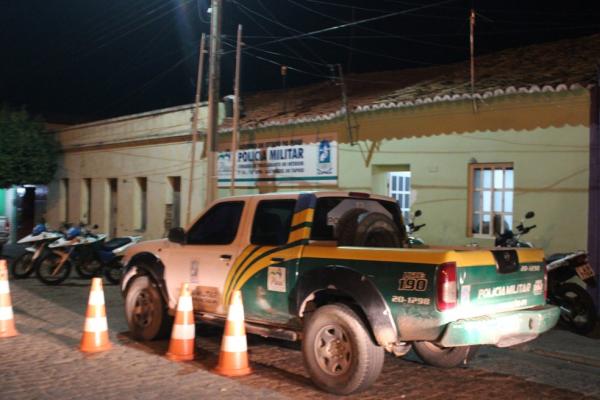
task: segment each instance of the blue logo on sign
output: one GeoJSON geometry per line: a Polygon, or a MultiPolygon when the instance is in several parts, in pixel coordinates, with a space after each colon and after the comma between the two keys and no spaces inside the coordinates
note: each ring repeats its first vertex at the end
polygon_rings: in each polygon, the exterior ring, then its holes
{"type": "Polygon", "coordinates": [[[331,143],[327,140],[322,140],[319,144],[317,174],[331,174],[333,170],[331,163],[331,143]]]}

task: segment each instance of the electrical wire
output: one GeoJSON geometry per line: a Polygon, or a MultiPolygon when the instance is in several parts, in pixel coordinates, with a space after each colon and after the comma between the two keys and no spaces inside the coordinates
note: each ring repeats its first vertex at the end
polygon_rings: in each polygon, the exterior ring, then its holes
{"type": "MultiPolygon", "coordinates": [[[[420,61],[396,57],[389,55],[356,48],[336,42],[326,40],[315,36],[314,39],[323,42],[328,43],[335,46],[344,48],[361,53],[384,58],[392,59],[398,61],[419,65],[431,65],[431,63],[420,61]]],[[[303,38],[315,35],[319,33],[342,28],[339,27],[353,26],[355,23],[347,23],[347,24],[326,28],[320,30],[298,34],[294,36],[286,37],[269,41],[256,45],[248,46],[248,49],[253,49],[276,43],[280,43],[284,41],[300,38],[303,38]]],[[[267,17],[259,13],[244,6],[236,0],[230,0],[239,6],[244,8],[248,11],[262,18],[274,23],[278,21],[271,20],[267,17]]],[[[443,2],[454,1],[456,0],[447,0],[443,2]]],[[[359,23],[362,21],[357,21],[355,22],[359,23]]],[[[378,16],[373,18],[379,18],[378,16]]],[[[366,20],[362,20],[364,23],[366,20]]]]}
{"type": "MultiPolygon", "coordinates": [[[[264,31],[269,34],[271,34],[271,32],[256,20],[253,15],[248,12],[245,9],[241,8],[239,9],[258,26],[264,31]]],[[[302,58],[298,52],[297,52],[290,46],[286,43],[287,44],[283,44],[287,49],[295,54],[298,58],[302,58]]],[[[311,64],[310,63],[307,59],[307,64],[311,64]]],[[[316,68],[312,64],[311,67],[316,68]]]]}
{"type": "MultiPolygon", "coordinates": [[[[406,41],[432,46],[456,50],[463,50],[463,47],[454,46],[450,45],[446,45],[434,42],[427,41],[410,38],[402,35],[397,35],[389,33],[376,29],[365,26],[357,26],[361,29],[372,32],[387,35],[388,38],[400,39],[401,40],[406,41]]],[[[291,3],[298,7],[315,14],[321,16],[331,19],[337,22],[348,23],[348,21],[320,12],[304,5],[294,0],[287,0],[291,3]]]]}

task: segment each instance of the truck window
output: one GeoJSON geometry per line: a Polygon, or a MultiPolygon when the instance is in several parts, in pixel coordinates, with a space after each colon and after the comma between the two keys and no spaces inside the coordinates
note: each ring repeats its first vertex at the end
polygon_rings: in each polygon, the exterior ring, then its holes
{"type": "Polygon", "coordinates": [[[259,245],[282,245],[287,243],[296,200],[266,200],[260,202],[257,207],[253,223],[251,243],[259,245]]]}
{"type": "Polygon", "coordinates": [[[234,240],[238,230],[244,205],[244,202],[224,202],[215,205],[194,224],[187,234],[187,244],[218,245],[231,244],[234,240]]]}
{"type": "MultiPolygon", "coordinates": [[[[311,240],[336,240],[334,232],[334,227],[328,220],[328,215],[335,207],[348,198],[328,197],[320,197],[317,201],[311,233],[311,240]]],[[[360,199],[361,202],[377,202],[387,210],[391,214],[392,218],[397,225],[400,233],[403,236],[399,239],[404,243],[406,239],[406,232],[399,208],[397,203],[389,201],[380,201],[373,199],[360,199]]]]}

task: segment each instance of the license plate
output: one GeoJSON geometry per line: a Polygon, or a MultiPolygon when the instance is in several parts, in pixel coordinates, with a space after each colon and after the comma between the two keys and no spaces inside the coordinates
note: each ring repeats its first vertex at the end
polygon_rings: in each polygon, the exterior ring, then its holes
{"type": "Polygon", "coordinates": [[[585,264],[575,268],[577,275],[583,280],[594,277],[595,274],[593,270],[590,265],[591,264],[585,264]]]}

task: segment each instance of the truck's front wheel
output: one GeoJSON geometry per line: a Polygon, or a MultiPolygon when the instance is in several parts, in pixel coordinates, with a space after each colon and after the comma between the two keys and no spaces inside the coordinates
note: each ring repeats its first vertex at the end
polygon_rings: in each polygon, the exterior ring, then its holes
{"type": "Polygon", "coordinates": [[[314,383],[323,390],[340,395],[346,395],[366,389],[376,380],[380,373],[384,362],[384,349],[373,342],[366,326],[356,313],[350,307],[340,304],[322,306],[314,312],[305,324],[302,349],[305,366],[314,383]]]}
{"type": "Polygon", "coordinates": [[[167,336],[171,325],[172,319],[167,312],[166,306],[158,289],[154,281],[146,276],[135,277],[128,290],[125,300],[125,311],[130,333],[134,338],[144,340],[150,340],[159,339],[167,336]]]}
{"type": "Polygon", "coordinates": [[[413,343],[413,348],[421,360],[430,365],[443,368],[452,368],[458,366],[468,360],[470,354],[472,350],[470,346],[452,347],[441,347],[431,342],[423,341],[413,343]]]}

